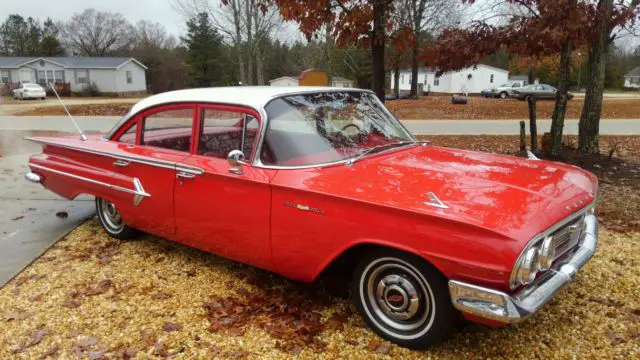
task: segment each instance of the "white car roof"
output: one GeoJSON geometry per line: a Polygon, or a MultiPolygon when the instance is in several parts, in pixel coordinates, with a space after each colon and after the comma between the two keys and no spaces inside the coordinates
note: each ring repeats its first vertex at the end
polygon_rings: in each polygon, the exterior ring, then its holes
{"type": "Polygon", "coordinates": [[[312,92],[345,91],[363,91],[370,92],[370,90],[357,89],[351,88],[317,87],[304,86],[300,87],[255,86],[254,86],[236,86],[232,87],[217,87],[179,90],[163,93],[146,98],[142,100],[132,107],[130,113],[135,114],[144,109],[163,104],[181,102],[201,102],[216,103],[246,106],[259,110],[274,98],[285,95],[301,94],[312,92]]]}

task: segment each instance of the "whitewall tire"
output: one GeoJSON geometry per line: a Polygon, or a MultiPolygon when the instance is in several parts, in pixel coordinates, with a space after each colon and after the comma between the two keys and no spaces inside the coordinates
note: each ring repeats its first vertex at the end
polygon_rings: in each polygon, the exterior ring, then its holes
{"type": "Polygon", "coordinates": [[[115,204],[114,204],[108,200],[96,197],[95,201],[96,205],[96,211],[100,222],[105,231],[112,237],[123,240],[135,238],[135,237],[139,236],[139,231],[126,225],[119,213],[115,204]]]}
{"type": "Polygon", "coordinates": [[[356,269],[352,284],[352,296],[356,306],[369,326],[381,337],[405,347],[416,349],[423,349],[448,337],[458,325],[460,317],[458,312],[452,306],[446,279],[438,270],[424,260],[411,254],[389,249],[377,249],[364,257],[356,269]]]}

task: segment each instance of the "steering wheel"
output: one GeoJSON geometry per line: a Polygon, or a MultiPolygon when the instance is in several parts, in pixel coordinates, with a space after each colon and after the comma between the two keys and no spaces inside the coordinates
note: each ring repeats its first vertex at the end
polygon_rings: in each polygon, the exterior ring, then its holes
{"type": "Polygon", "coordinates": [[[360,127],[354,123],[351,123],[346,125],[339,131],[344,132],[347,128],[351,127],[355,127],[357,131],[359,134],[363,132],[362,131],[360,127]]]}

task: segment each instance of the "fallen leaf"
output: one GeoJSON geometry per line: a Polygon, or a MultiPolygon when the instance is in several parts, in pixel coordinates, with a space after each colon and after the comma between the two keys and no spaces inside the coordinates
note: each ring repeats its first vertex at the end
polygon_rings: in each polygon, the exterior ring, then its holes
{"type": "Polygon", "coordinates": [[[165,322],[163,327],[164,331],[169,332],[178,331],[182,329],[182,326],[179,324],[175,323],[165,322]]]}
{"type": "Polygon", "coordinates": [[[12,221],[16,221],[24,218],[24,216],[20,216],[13,218],[12,221]]]}
{"type": "Polygon", "coordinates": [[[51,357],[55,358],[58,352],[59,348],[58,344],[53,344],[51,347],[40,356],[40,359],[45,359],[51,357]]]}

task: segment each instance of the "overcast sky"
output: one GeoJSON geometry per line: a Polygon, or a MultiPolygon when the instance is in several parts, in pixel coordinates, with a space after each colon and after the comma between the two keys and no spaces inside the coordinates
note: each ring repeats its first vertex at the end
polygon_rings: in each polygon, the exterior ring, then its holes
{"type": "Polygon", "coordinates": [[[39,19],[41,23],[45,21],[47,17],[51,17],[54,21],[69,19],[73,14],[88,8],[94,8],[101,11],[121,12],[132,24],[143,19],[158,22],[165,26],[169,33],[178,36],[184,32],[184,18],[172,8],[169,0],[44,0],[0,0],[0,21],[4,21],[8,14],[16,13],[26,17],[30,16],[39,19]]]}

